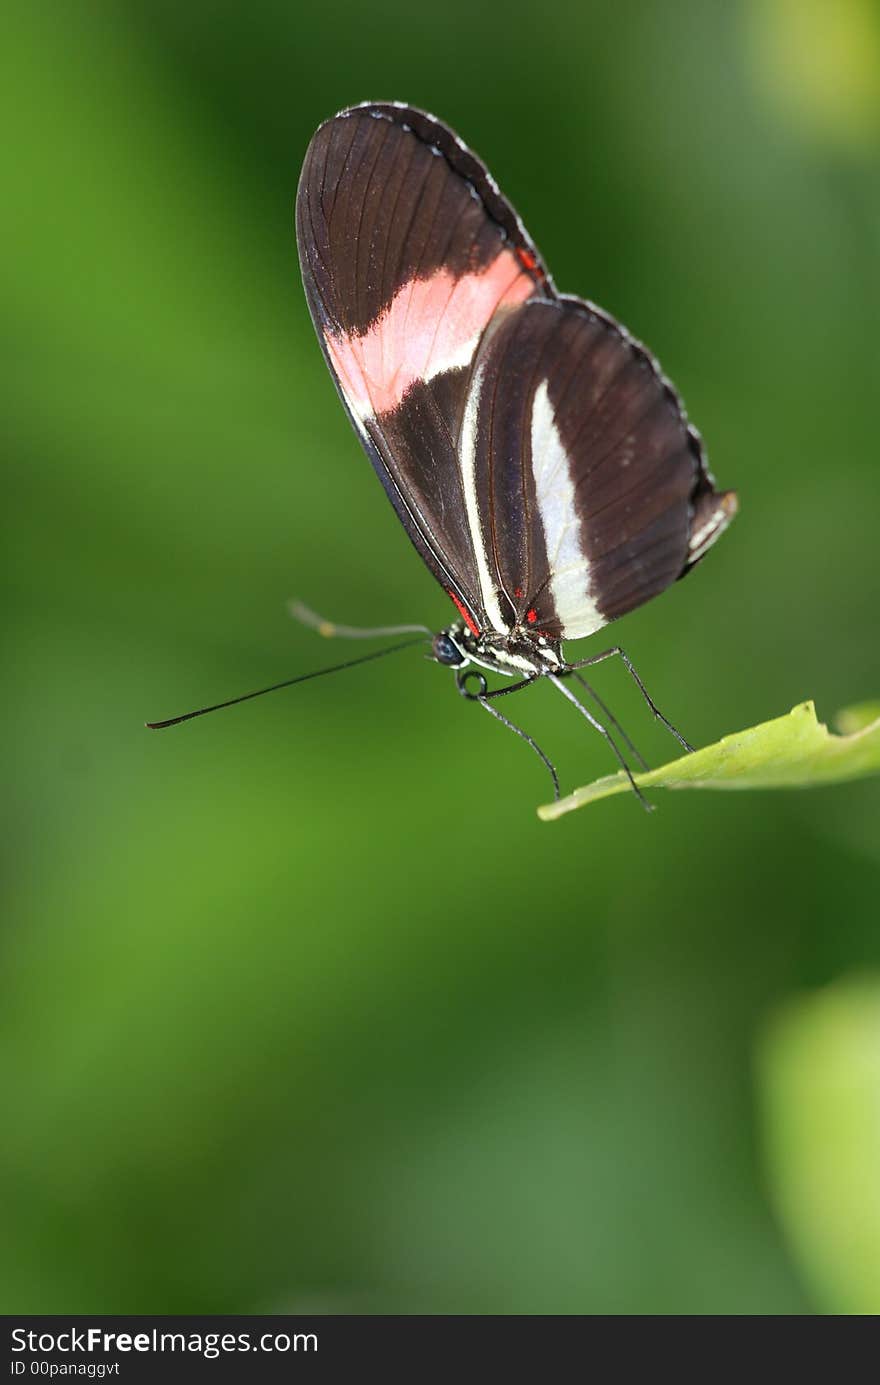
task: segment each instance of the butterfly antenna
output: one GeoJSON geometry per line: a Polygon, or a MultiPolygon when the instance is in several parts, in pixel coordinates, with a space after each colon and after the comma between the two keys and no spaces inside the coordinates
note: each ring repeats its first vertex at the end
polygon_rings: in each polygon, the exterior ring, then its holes
{"type": "Polygon", "coordinates": [[[344,670],[394,653],[423,642],[422,638],[409,640],[337,665],[307,673],[269,686],[256,691],[205,707],[162,721],[144,723],[147,729],[164,729],[212,712],[226,708],[278,690],[322,676],[344,670]]]}
{"type": "Polygon", "coordinates": [[[367,628],[335,623],[321,616],[303,603],[295,599],[288,602],[288,610],[290,615],[299,622],[326,638],[338,637],[356,639],[363,639],[377,637],[392,637],[403,634],[416,633],[431,635],[429,628],[423,625],[413,624],[367,628]]]}

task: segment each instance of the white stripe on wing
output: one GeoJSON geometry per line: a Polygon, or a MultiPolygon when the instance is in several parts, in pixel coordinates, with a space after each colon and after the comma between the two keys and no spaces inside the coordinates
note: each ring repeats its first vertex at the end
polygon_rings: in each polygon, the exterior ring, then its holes
{"type": "Polygon", "coordinates": [[[460,460],[467,516],[476,559],[483,606],[490,623],[496,632],[507,633],[510,624],[503,619],[498,597],[498,591],[489,569],[486,541],[481,525],[476,485],[476,453],[479,404],[485,365],[474,371],[466,401],[461,431],[460,460]]]}
{"type": "Polygon", "coordinates": [[[543,525],[553,599],[564,636],[571,639],[586,637],[607,624],[590,593],[590,564],[582,543],[580,518],[576,510],[570,463],[557,427],[546,380],[541,382],[534,395],[531,424],[531,455],[537,502],[543,525]]]}

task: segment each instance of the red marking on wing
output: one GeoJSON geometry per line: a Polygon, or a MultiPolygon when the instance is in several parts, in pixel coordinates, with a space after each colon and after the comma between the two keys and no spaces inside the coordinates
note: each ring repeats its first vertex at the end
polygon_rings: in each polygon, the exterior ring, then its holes
{"type": "Polygon", "coordinates": [[[524,596],[524,592],[522,588],[518,587],[514,589],[514,598],[521,598],[524,596]]]}
{"type": "Polygon", "coordinates": [[[477,637],[479,637],[479,630],[473,618],[456,594],[450,589],[448,593],[457,608],[470,631],[477,637]]]}
{"type": "Polygon", "coordinates": [[[516,254],[520,262],[529,273],[536,273],[543,278],[542,272],[539,268],[537,258],[533,252],[523,247],[517,247],[516,254]]]}
{"type": "Polygon", "coordinates": [[[534,624],[537,620],[537,613],[535,609],[529,609],[526,614],[526,619],[530,624],[534,624]]]}

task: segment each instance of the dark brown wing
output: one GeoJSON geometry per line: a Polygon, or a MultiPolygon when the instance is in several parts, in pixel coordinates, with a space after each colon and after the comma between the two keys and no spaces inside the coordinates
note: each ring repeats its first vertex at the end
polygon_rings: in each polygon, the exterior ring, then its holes
{"type": "MultiPolygon", "coordinates": [[[[490,333],[476,362],[474,472],[482,532],[486,536],[497,601],[497,624],[518,624],[557,639],[584,637],[664,590],[700,558],[735,513],[735,496],[715,492],[698,435],[689,426],[680,400],[650,354],[609,317],[577,298],[524,303],[490,333]]],[[[491,592],[483,600],[492,612],[491,592]]]]}
{"type": "Polygon", "coordinates": [[[433,573],[481,630],[486,622],[472,522],[459,461],[459,440],[474,359],[486,328],[528,298],[554,293],[531,240],[481,163],[447,127],[426,114],[404,106],[378,102],[342,112],[320,128],[309,146],[300,180],[296,212],[298,245],[306,295],[318,336],[347,411],[413,543],[433,573]]]}

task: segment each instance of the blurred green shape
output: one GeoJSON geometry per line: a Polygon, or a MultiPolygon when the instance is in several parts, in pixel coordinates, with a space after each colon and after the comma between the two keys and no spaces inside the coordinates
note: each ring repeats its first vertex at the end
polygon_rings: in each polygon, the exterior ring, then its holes
{"type": "MultiPolygon", "coordinates": [[[[741,789],[803,787],[839,782],[880,772],[880,703],[873,702],[846,709],[838,715],[838,723],[847,734],[835,735],[817,720],[812,700],[794,707],[787,715],[732,734],[654,770],[633,775],[640,788],[695,789],[741,789]]],[[[555,803],[540,806],[537,813],[545,822],[592,802],[630,789],[626,775],[622,771],[580,788],[555,803]]]]}
{"type": "Polygon", "coordinates": [[[752,0],[748,10],[751,66],[767,98],[798,130],[826,144],[849,148],[875,147],[880,129],[880,12],[875,0],[752,0]]]}
{"type": "Polygon", "coordinates": [[[788,1005],[769,1024],[758,1050],[758,1077],[762,1107],[766,1164],[774,1200],[792,1247],[823,1309],[835,1313],[873,1315],[880,1311],[880,981],[875,976],[851,979],[788,1005]]]}

